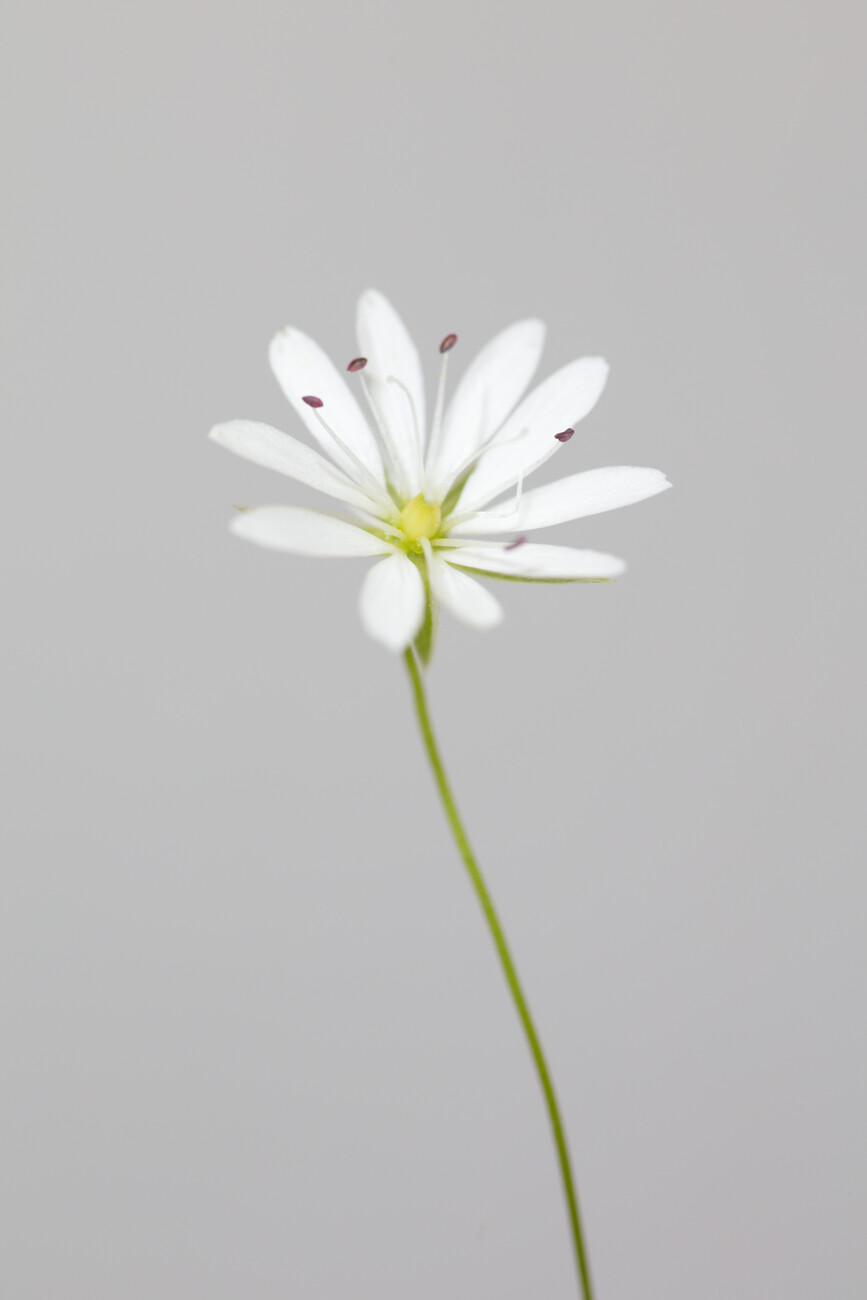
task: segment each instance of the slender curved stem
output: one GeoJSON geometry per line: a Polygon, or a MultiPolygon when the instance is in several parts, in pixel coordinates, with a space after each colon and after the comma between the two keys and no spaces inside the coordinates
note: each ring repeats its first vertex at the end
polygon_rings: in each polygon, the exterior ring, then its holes
{"type": "Polygon", "coordinates": [[[414,699],[424,743],[450,827],[487,921],[509,988],[526,1035],[544,1094],[557,1152],[568,1209],[578,1271],[584,1300],[593,1300],[588,1259],[565,1134],[550,1074],[541,1045],[496,909],[470,845],[451,791],[431,724],[423,681],[414,653],[410,647],[404,654],[413,689],[414,699]]]}

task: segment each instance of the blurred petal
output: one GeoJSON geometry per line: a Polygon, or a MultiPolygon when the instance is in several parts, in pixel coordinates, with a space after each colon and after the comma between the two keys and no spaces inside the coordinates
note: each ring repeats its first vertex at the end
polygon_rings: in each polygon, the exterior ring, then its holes
{"type": "Polygon", "coordinates": [[[413,640],[421,627],[425,615],[426,595],[423,580],[417,566],[401,551],[396,553],[372,567],[366,576],[360,593],[360,613],[363,625],[370,636],[395,652],[403,651],[413,640]]]}
{"type": "Polygon", "coordinates": [[[267,548],[309,556],[346,557],[384,555],[393,549],[390,545],[348,520],[306,508],[272,505],[266,505],[242,511],[231,521],[230,528],[235,535],[267,548]]]}
{"type": "Polygon", "coordinates": [[[277,471],[346,503],[369,509],[369,499],[332,464],[312,448],[289,435],[263,423],[247,420],[235,420],[218,425],[211,429],[209,436],[213,441],[255,464],[277,471]]]}
{"type": "Polygon", "coordinates": [[[516,512],[513,500],[505,501],[460,524],[461,534],[478,536],[502,532],[538,529],[629,505],[662,492],[671,486],[664,473],[655,469],[623,466],[596,469],[578,473],[524,493],[516,512]]]}
{"type": "Polygon", "coordinates": [[[540,320],[531,319],[518,322],[500,333],[481,350],[464,373],[446,410],[435,462],[430,468],[428,478],[433,483],[438,483],[448,472],[450,465],[456,467],[477,447],[499,428],[524,393],[537,368],[544,344],[545,326],[540,320]]]}
{"type": "Polygon", "coordinates": [[[431,581],[435,593],[444,605],[460,620],[477,629],[487,629],[500,623],[504,617],[502,607],[492,593],[470,576],[454,568],[435,555],[430,566],[431,581]]]}

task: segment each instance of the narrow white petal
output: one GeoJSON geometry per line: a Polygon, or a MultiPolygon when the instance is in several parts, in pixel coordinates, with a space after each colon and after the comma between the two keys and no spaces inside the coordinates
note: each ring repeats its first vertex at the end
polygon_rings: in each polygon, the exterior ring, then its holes
{"type": "Polygon", "coordinates": [[[413,495],[421,490],[421,470],[425,430],[425,402],[423,374],[417,350],[403,322],[389,301],[378,291],[370,289],[361,294],[357,309],[357,334],[360,354],[367,358],[364,379],[380,417],[386,425],[399,460],[405,488],[413,495]]]}
{"type": "Polygon", "coordinates": [[[486,629],[499,624],[503,617],[502,606],[489,590],[467,574],[456,569],[435,554],[430,563],[430,576],[434,591],[441,601],[458,619],[475,628],[486,629]]]}
{"type": "Polygon", "coordinates": [[[513,500],[507,500],[460,524],[460,533],[470,536],[479,536],[507,531],[524,531],[546,527],[632,504],[662,492],[671,486],[664,473],[656,469],[624,466],[590,470],[572,475],[524,493],[516,510],[513,500]]]}
{"type": "Polygon", "coordinates": [[[346,519],[305,508],[274,505],[267,505],[242,511],[231,521],[230,528],[234,534],[266,548],[309,556],[344,557],[386,555],[393,549],[390,545],[346,519]]]}
{"type": "Polygon", "coordinates": [[[450,563],[481,571],[530,580],[553,581],[572,581],[616,578],[626,570],[624,561],[608,554],[562,546],[530,543],[510,548],[505,543],[479,542],[459,546],[455,551],[443,549],[442,554],[448,556],[450,563]]]}
{"type": "Polygon", "coordinates": [[[360,613],[363,625],[370,636],[395,652],[403,651],[413,640],[420,628],[424,618],[426,598],[424,583],[418,568],[403,552],[396,553],[372,567],[366,576],[360,594],[360,613]]]}
{"type": "Polygon", "coordinates": [[[488,451],[483,453],[462,494],[459,505],[461,511],[477,509],[514,485],[522,474],[528,474],[564,444],[557,443],[555,435],[575,425],[593,409],[604,387],[608,372],[607,362],[599,358],[586,358],[569,364],[551,376],[529,394],[502,427],[488,451]]]}
{"type": "Polygon", "coordinates": [[[208,436],[219,445],[256,464],[283,474],[348,504],[370,509],[370,501],[344,474],[315,450],[288,434],[262,423],[248,420],[234,420],[215,426],[208,436]]]}
{"type": "Polygon", "coordinates": [[[428,477],[431,483],[438,483],[448,472],[450,466],[457,466],[499,428],[525,392],[537,368],[544,344],[545,326],[540,320],[530,319],[518,322],[501,332],[480,351],[464,373],[446,410],[435,464],[429,467],[428,477]]]}
{"type": "Polygon", "coordinates": [[[323,403],[319,414],[337,436],[354,454],[379,482],[384,481],[381,459],[375,438],[359,405],[343,377],[319,345],[300,330],[287,328],[277,334],[270,345],[269,356],[272,369],[284,393],[310,432],[330,458],[355,481],[359,478],[357,467],[324,428],[313,408],[302,400],[305,396],[318,397],[323,403]]]}

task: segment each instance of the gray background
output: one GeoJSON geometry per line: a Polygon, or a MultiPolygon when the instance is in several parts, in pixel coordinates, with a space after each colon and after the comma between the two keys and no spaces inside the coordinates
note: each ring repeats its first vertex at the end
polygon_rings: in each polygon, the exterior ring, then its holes
{"type": "Polygon", "coordinates": [[[232,503],[314,498],[206,443],[212,422],[247,415],[300,431],[267,368],[266,345],[278,326],[300,324],[341,360],[352,357],[354,297],[372,283],[396,300],[435,374],[438,339],[456,329],[460,365],[497,329],[527,313],[549,321],[546,371],[585,351],[613,362],[609,391],[557,466],[659,465],[677,486],[653,502],[558,529],[554,538],[626,555],[631,572],[614,587],[500,588],[508,621],[485,637],[445,622],[431,679],[433,706],[463,808],[507,923],[556,1074],[578,1170],[600,1300],[861,1300],[867,1290],[862,939],[866,899],[855,809],[861,781],[858,527],[864,510],[863,26],[853,3],[486,4],[56,3],[13,7],[5,24],[3,365],[4,791],[2,902],[2,1295],[10,1300],[573,1297],[572,1263],[553,1154],[536,1080],[475,903],[446,833],[415,731],[401,665],[362,634],[354,606],[364,564],[269,556],[227,535],[232,503]]]}

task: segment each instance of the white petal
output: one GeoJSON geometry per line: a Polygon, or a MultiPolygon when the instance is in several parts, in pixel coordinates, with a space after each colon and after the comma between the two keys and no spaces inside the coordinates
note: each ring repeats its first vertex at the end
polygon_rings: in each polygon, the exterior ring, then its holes
{"type": "Polygon", "coordinates": [[[234,420],[213,427],[208,435],[213,441],[255,464],[277,471],[346,503],[370,509],[370,500],[345,477],[341,471],[312,448],[289,435],[263,423],[247,420],[234,420]]]}
{"type": "Polygon", "coordinates": [[[523,494],[516,512],[513,500],[500,503],[479,515],[460,524],[460,532],[465,535],[476,536],[508,531],[525,531],[553,525],[632,504],[660,493],[671,486],[664,473],[657,469],[623,466],[596,469],[574,474],[523,494]]]}
{"type": "Polygon", "coordinates": [[[429,479],[432,484],[438,483],[452,466],[458,466],[466,456],[497,430],[523,395],[537,368],[544,344],[545,326],[540,320],[530,319],[516,323],[500,333],[481,350],[464,373],[447,408],[436,454],[436,463],[429,467],[429,479]]]}
{"type": "Polygon", "coordinates": [[[230,528],[234,534],[266,548],[309,556],[346,557],[384,555],[393,550],[390,545],[348,520],[311,509],[274,505],[267,505],[242,511],[231,521],[230,528]]]}
{"type": "Polygon", "coordinates": [[[425,403],[423,375],[418,352],[403,322],[389,301],[378,291],[370,289],[361,294],[357,309],[357,334],[360,353],[368,360],[363,376],[380,417],[385,424],[397,456],[405,490],[414,495],[421,490],[421,468],[425,426],[425,403]],[[389,375],[400,382],[389,382],[389,375]]]}
{"type": "Polygon", "coordinates": [[[301,331],[293,328],[286,328],[277,334],[270,345],[269,356],[271,367],[284,393],[308,429],[329,457],[355,481],[359,478],[358,470],[351,457],[346,454],[323,427],[313,408],[302,400],[304,396],[316,396],[324,403],[319,413],[337,436],[373,475],[378,482],[384,481],[381,459],[375,438],[359,405],[342,376],[319,345],[301,331]]]}
{"type": "Polygon", "coordinates": [[[503,616],[502,606],[489,590],[468,575],[454,568],[438,556],[433,555],[430,567],[430,575],[434,591],[441,601],[457,618],[471,626],[480,629],[486,629],[501,623],[503,616]]]}
{"type": "Polygon", "coordinates": [[[483,453],[460,498],[459,510],[478,508],[515,484],[522,473],[528,474],[563,445],[554,436],[574,425],[593,409],[605,385],[608,371],[607,363],[599,358],[585,358],[569,364],[551,376],[529,394],[503,426],[489,450],[483,453]]]}
{"type": "Polygon", "coordinates": [[[506,543],[479,542],[459,546],[455,551],[443,549],[440,554],[448,556],[450,563],[485,572],[527,580],[556,581],[598,580],[616,578],[625,571],[625,563],[617,557],[602,553],[562,546],[527,543],[510,549],[506,543]]]}
{"type": "Polygon", "coordinates": [[[371,568],[365,578],[360,595],[360,613],[363,625],[370,636],[395,652],[403,651],[412,641],[418,632],[424,619],[426,596],[423,580],[417,566],[402,552],[397,552],[371,568]]]}

